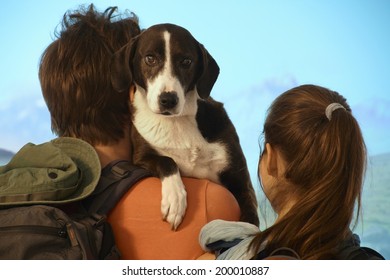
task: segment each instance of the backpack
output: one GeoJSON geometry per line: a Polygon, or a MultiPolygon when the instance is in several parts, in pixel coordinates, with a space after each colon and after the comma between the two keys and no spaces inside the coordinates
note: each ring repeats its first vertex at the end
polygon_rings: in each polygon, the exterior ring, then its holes
{"type": "Polygon", "coordinates": [[[116,161],[103,168],[98,184],[92,193],[82,200],[68,203],[51,205],[40,204],[36,205],[17,205],[0,209],[0,259],[120,259],[120,253],[115,245],[114,235],[105,217],[126,192],[137,182],[143,178],[151,176],[148,171],[132,165],[127,161],[116,161]]]}
{"type": "Polygon", "coordinates": [[[356,234],[351,234],[351,237],[345,241],[342,244],[338,254],[337,257],[338,260],[385,260],[385,258],[378,252],[371,248],[367,247],[361,247],[360,244],[360,239],[358,235],[356,234]]]}
{"type": "MultiPolygon", "coordinates": [[[[360,247],[360,240],[359,235],[351,233],[349,237],[344,241],[342,243],[340,247],[336,256],[336,260],[384,260],[385,258],[378,252],[371,248],[367,247],[360,247]]],[[[264,250],[259,252],[253,259],[266,259],[270,260],[275,259],[296,259],[296,260],[300,259],[299,255],[293,250],[289,248],[284,247],[278,249],[274,251],[270,254],[266,254],[264,250]]]]}

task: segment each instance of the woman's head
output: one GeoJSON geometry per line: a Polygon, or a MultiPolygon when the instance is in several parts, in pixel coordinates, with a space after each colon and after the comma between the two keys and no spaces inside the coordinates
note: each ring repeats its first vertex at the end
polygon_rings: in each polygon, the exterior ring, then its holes
{"type": "MultiPolygon", "coordinates": [[[[263,165],[270,151],[277,155],[281,162],[278,174],[274,179],[271,186],[263,186],[267,195],[272,188],[270,200],[272,205],[276,211],[286,204],[291,203],[290,197],[294,203],[289,212],[281,219],[296,224],[302,228],[290,227],[297,230],[298,236],[309,238],[311,233],[331,237],[332,232],[338,232],[340,238],[346,235],[353,217],[356,201],[359,212],[361,194],[366,162],[366,149],[360,128],[356,120],[351,114],[351,110],[344,97],[337,93],[322,87],[311,85],[304,85],[289,90],[278,97],[270,106],[264,126],[264,140],[267,146],[260,161],[263,165]]],[[[265,176],[273,175],[267,171],[265,176]]]]}

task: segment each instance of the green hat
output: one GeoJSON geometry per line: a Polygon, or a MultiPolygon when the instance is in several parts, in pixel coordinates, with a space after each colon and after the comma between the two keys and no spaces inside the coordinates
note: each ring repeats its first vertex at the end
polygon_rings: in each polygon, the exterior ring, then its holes
{"type": "Polygon", "coordinates": [[[26,144],[11,160],[8,164],[0,167],[0,205],[52,204],[71,202],[82,199],[89,195],[94,189],[99,181],[101,169],[100,162],[97,153],[91,145],[79,139],[67,137],[61,137],[48,142],[37,145],[30,143],[26,144]]]}

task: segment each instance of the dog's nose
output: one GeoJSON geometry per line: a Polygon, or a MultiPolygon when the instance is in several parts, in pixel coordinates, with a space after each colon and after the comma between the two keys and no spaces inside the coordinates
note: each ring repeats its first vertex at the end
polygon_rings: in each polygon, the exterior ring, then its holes
{"type": "Polygon", "coordinates": [[[161,108],[166,109],[171,109],[175,107],[178,103],[178,97],[176,92],[164,92],[160,95],[159,99],[159,103],[161,108]]]}

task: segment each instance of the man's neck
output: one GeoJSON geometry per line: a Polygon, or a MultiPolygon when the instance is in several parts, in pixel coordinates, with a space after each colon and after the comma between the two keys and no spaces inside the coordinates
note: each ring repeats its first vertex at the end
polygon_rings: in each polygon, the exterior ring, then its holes
{"type": "Polygon", "coordinates": [[[130,140],[129,133],[126,133],[126,136],[117,142],[106,145],[95,145],[94,147],[99,157],[101,164],[102,168],[111,162],[115,160],[131,160],[131,150],[130,146],[131,146],[130,140]]]}

